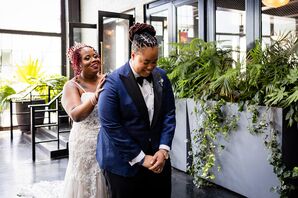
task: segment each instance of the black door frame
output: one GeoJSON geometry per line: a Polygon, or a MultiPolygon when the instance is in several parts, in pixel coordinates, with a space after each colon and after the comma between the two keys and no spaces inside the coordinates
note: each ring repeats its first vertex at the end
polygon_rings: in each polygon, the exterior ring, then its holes
{"type": "MultiPolygon", "coordinates": [[[[104,17],[113,18],[118,18],[125,19],[129,21],[129,27],[131,27],[132,26],[134,22],[134,18],[133,15],[126,14],[122,13],[111,12],[103,11],[98,11],[98,39],[99,53],[101,57],[101,50],[103,46],[102,47],[103,39],[103,23],[104,17]]],[[[129,40],[129,51],[128,58],[131,52],[131,44],[129,40]]]]}
{"type": "MultiPolygon", "coordinates": [[[[93,29],[97,29],[97,24],[91,24],[75,22],[70,22],[69,25],[69,47],[70,47],[74,45],[74,28],[82,28],[80,29],[86,28],[93,29]]],[[[68,70],[70,71],[69,74],[69,75],[71,79],[74,75],[74,74],[72,69],[68,70]]]]}

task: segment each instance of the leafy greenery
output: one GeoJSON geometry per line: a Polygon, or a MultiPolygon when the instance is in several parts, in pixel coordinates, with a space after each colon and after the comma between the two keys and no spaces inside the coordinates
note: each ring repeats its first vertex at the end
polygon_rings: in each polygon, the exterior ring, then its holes
{"type": "Polygon", "coordinates": [[[218,48],[214,42],[206,42],[200,39],[194,39],[189,43],[183,44],[177,43],[173,44],[174,48],[170,57],[159,58],[158,65],[167,70],[169,78],[171,81],[177,97],[182,98],[193,98],[197,99],[202,98],[206,98],[218,99],[222,97],[227,97],[229,98],[233,97],[229,90],[235,87],[235,78],[237,78],[237,70],[231,67],[234,62],[231,56],[231,50],[218,48]],[[220,84],[221,81],[224,84],[220,84]]]}
{"type": "MultiPolygon", "coordinates": [[[[215,153],[220,153],[225,147],[223,139],[224,140],[228,141],[230,133],[237,127],[239,116],[229,115],[222,110],[227,103],[222,99],[218,101],[206,102],[201,101],[201,105],[204,119],[202,125],[198,128],[193,131],[193,148],[190,154],[194,161],[189,167],[189,171],[194,177],[194,183],[198,186],[204,186],[210,184],[204,179],[211,180],[215,179],[215,176],[211,170],[211,169],[216,168],[218,171],[221,170],[220,164],[215,167],[216,156],[215,153]]],[[[196,116],[199,110],[196,107],[195,110],[196,116]]],[[[200,118],[197,117],[197,121],[198,123],[200,118]]]]}
{"type": "Polygon", "coordinates": [[[7,101],[9,96],[16,93],[14,89],[11,86],[7,85],[1,85],[0,88],[0,112],[1,112],[6,109],[8,104],[7,101]]]}
{"type": "Polygon", "coordinates": [[[39,83],[39,78],[43,76],[44,76],[44,72],[42,70],[42,66],[41,62],[37,59],[34,60],[30,57],[24,65],[17,65],[17,71],[16,69],[17,79],[21,82],[31,85],[39,83]]]}
{"type": "MultiPolygon", "coordinates": [[[[279,193],[281,198],[286,198],[291,192],[291,191],[295,189],[295,186],[289,182],[288,183],[289,179],[294,178],[296,175],[295,170],[296,172],[298,167],[296,167],[292,170],[289,170],[284,164],[282,160],[282,156],[281,145],[278,140],[278,136],[280,136],[280,132],[279,131],[275,129],[274,122],[271,117],[267,122],[266,119],[268,111],[263,111],[265,112],[252,123],[255,126],[251,127],[254,129],[251,132],[256,135],[261,135],[266,134],[264,137],[264,143],[266,147],[270,151],[269,154],[268,159],[269,163],[273,166],[273,171],[276,175],[280,182],[280,184],[281,185],[272,187],[271,190],[279,193]],[[268,133],[265,132],[268,131],[268,133]]],[[[270,114],[274,114],[271,111],[270,114]]]]}
{"type": "Polygon", "coordinates": [[[10,82],[2,83],[1,90],[1,95],[0,99],[2,112],[7,106],[7,102],[10,99],[23,99],[29,96],[28,92],[35,92],[38,98],[42,98],[48,101],[48,87],[50,87],[50,96],[51,98],[59,93],[63,88],[63,86],[67,80],[66,77],[58,74],[46,75],[42,70],[43,67],[41,63],[38,59],[33,59],[29,58],[25,64],[21,65],[17,65],[16,76],[16,81],[22,84],[23,89],[16,93],[16,92],[12,86],[10,86],[10,82]]]}
{"type": "MultiPolygon", "coordinates": [[[[271,152],[269,157],[269,161],[274,168],[274,171],[281,182],[281,186],[275,188],[282,196],[286,196],[293,187],[286,181],[289,175],[294,175],[294,171],[286,170],[281,158],[281,153],[280,146],[276,140],[276,136],[277,132],[272,124],[265,119],[266,115],[262,115],[257,111],[257,106],[280,107],[288,109],[286,119],[290,126],[298,121],[298,55],[297,51],[298,45],[297,37],[291,37],[288,33],[267,46],[263,46],[260,42],[256,41],[255,47],[248,52],[245,63],[234,61],[231,57],[231,50],[218,48],[216,42],[206,42],[197,38],[186,44],[177,43],[173,44],[174,49],[169,57],[160,58],[157,64],[166,70],[174,88],[176,97],[181,98],[192,98],[196,101],[201,100],[205,105],[208,100],[217,101],[213,106],[204,106],[204,122],[202,128],[198,128],[193,131],[194,140],[198,145],[198,151],[192,150],[193,164],[189,167],[194,177],[195,182],[198,186],[203,185],[199,177],[207,179],[215,179],[211,171],[216,162],[215,152],[223,146],[218,144],[218,134],[228,134],[237,127],[237,115],[230,115],[223,118],[224,111],[221,109],[225,104],[221,101],[238,103],[239,111],[243,111],[246,107],[252,114],[251,121],[249,128],[250,133],[254,135],[263,134],[266,128],[271,127],[270,139],[265,139],[264,143],[271,152]]],[[[194,112],[199,113],[195,108],[194,112]]]]}

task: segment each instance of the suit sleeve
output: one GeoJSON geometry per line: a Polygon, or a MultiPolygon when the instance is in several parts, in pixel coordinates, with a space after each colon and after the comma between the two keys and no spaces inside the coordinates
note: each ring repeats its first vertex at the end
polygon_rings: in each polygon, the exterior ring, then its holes
{"type": "Polygon", "coordinates": [[[141,151],[141,149],[133,140],[125,130],[121,124],[120,109],[120,99],[117,90],[116,85],[116,81],[112,77],[108,77],[104,85],[104,90],[101,92],[99,100],[99,112],[101,125],[104,129],[104,131],[109,138],[109,140],[118,150],[121,156],[124,160],[129,162],[137,156],[138,156],[141,151]]]}
{"type": "Polygon", "coordinates": [[[163,73],[163,76],[165,91],[163,98],[163,112],[164,110],[163,119],[163,124],[161,134],[160,145],[166,145],[171,148],[172,142],[174,135],[176,125],[175,112],[175,101],[171,83],[170,82],[165,73],[163,73]]]}

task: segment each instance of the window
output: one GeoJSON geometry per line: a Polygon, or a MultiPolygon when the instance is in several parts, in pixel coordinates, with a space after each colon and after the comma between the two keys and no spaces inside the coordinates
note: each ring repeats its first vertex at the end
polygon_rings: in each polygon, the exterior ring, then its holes
{"type": "Polygon", "coordinates": [[[0,75],[0,78],[3,79],[11,78],[11,75],[6,75],[9,73],[14,73],[17,64],[20,65],[26,62],[30,57],[34,59],[38,59],[42,64],[45,71],[50,74],[56,73],[60,73],[61,69],[61,39],[58,37],[53,37],[35,36],[27,35],[5,34],[0,34],[0,40],[1,52],[2,67],[0,75]]]}
{"type": "Polygon", "coordinates": [[[170,55],[169,54],[168,37],[168,11],[166,10],[164,11],[156,12],[150,16],[151,25],[155,28],[156,32],[156,36],[158,41],[159,47],[159,57],[166,56],[170,55]]]}
{"type": "Polygon", "coordinates": [[[219,42],[220,47],[232,49],[233,51],[232,55],[234,60],[242,60],[245,58],[246,48],[245,24],[246,20],[245,4],[245,0],[237,0],[237,2],[231,0],[227,1],[223,0],[216,0],[216,41],[220,41],[219,42]]]}
{"type": "Polygon", "coordinates": [[[60,0],[52,0],[48,1],[42,0],[27,0],[23,1],[17,0],[9,0],[1,1],[0,10],[0,29],[26,30],[31,31],[54,32],[61,33],[60,23],[61,9],[60,4],[60,0]]]}
{"type": "Polygon", "coordinates": [[[263,44],[269,44],[272,40],[276,40],[277,38],[287,34],[294,36],[297,35],[297,28],[296,28],[298,25],[297,21],[298,15],[298,0],[293,0],[295,1],[290,1],[290,3],[286,5],[281,7],[275,8],[266,7],[265,5],[262,5],[262,40],[263,44]]]}
{"type": "Polygon", "coordinates": [[[65,4],[64,0],[52,0],[48,1],[40,0],[27,0],[25,1],[13,0],[1,1],[0,8],[0,44],[1,58],[0,62],[1,68],[0,73],[1,79],[10,77],[4,74],[11,73],[16,69],[16,65],[26,62],[30,57],[39,60],[47,73],[67,73],[62,71],[62,56],[65,56],[65,52],[62,52],[62,41],[65,36],[63,30],[60,28],[66,23],[61,20],[65,13],[61,13],[61,6],[65,4]]]}
{"type": "Polygon", "coordinates": [[[197,3],[193,3],[190,5],[184,5],[177,7],[177,41],[180,42],[185,43],[190,42],[193,38],[197,38],[198,36],[198,5],[197,3]]]}

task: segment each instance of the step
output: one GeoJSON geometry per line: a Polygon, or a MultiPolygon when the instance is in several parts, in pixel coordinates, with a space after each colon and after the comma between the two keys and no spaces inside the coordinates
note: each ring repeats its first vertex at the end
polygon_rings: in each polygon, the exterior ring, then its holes
{"type": "MultiPolygon", "coordinates": [[[[68,157],[68,138],[69,134],[68,133],[64,133],[62,134],[64,135],[60,134],[60,139],[59,150],[58,148],[57,141],[47,142],[36,143],[36,148],[38,148],[51,158],[57,158],[68,157]]],[[[57,139],[56,132],[43,128],[39,128],[35,134],[35,140],[36,142],[45,141],[56,139],[57,139]]],[[[30,133],[24,133],[24,135],[27,141],[31,143],[31,137],[32,137],[30,133]]]]}
{"type": "MultiPolygon", "coordinates": [[[[69,129],[60,129],[60,144],[64,147],[66,147],[68,143],[69,136],[69,132],[66,132],[71,130],[69,129]]],[[[57,139],[57,133],[55,128],[57,127],[53,127],[50,129],[45,128],[41,128],[38,130],[42,131],[43,134],[50,139],[57,139]]]]}

